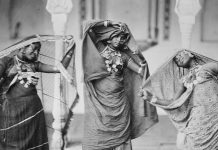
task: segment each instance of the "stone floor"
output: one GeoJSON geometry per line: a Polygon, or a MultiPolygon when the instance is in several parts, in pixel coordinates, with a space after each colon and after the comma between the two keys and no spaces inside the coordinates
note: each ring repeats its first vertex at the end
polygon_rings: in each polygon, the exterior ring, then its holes
{"type": "MultiPolygon", "coordinates": [[[[175,129],[170,121],[167,116],[159,116],[159,123],[154,126],[143,135],[140,137],[132,141],[133,146],[133,150],[177,150],[175,143],[176,139],[176,129],[175,129]]],[[[67,150],[82,150],[81,146],[81,142],[83,129],[83,122],[82,115],[76,115],[74,119],[71,124],[70,130],[68,136],[69,141],[70,141],[67,146],[67,150]]]]}

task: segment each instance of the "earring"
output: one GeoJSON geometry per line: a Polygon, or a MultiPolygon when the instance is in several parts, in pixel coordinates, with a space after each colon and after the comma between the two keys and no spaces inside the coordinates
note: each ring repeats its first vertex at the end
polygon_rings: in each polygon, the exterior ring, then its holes
{"type": "Polygon", "coordinates": [[[26,53],[24,49],[21,50],[22,55],[24,55],[26,53]]]}

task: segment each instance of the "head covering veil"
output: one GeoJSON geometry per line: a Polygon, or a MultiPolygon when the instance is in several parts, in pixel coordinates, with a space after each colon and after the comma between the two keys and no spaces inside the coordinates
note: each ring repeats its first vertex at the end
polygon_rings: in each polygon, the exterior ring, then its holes
{"type": "MultiPolygon", "coordinates": [[[[185,126],[188,120],[187,119],[190,113],[190,112],[192,105],[190,101],[188,101],[190,96],[191,96],[193,89],[193,88],[188,90],[182,94],[182,95],[179,99],[175,100],[173,100],[174,95],[175,95],[178,90],[179,86],[180,83],[181,85],[181,78],[188,73],[188,70],[184,68],[180,67],[178,67],[174,60],[174,59],[176,55],[184,50],[183,50],[176,52],[172,57],[161,66],[157,69],[157,71],[150,76],[146,81],[143,87],[144,90],[149,92],[148,93],[149,97],[151,96],[151,97],[156,99],[156,102],[152,104],[161,108],[164,109],[169,116],[172,121],[176,126],[178,130],[182,130],[185,126]]],[[[199,65],[202,65],[209,62],[217,62],[217,61],[197,53],[189,50],[185,50],[187,52],[191,53],[194,57],[194,58],[199,65]]],[[[146,100],[150,101],[150,99],[149,98],[146,100]]]]}
{"type": "MultiPolygon", "coordinates": [[[[128,99],[131,104],[131,138],[133,139],[138,137],[141,135],[149,128],[158,121],[157,117],[156,108],[148,103],[143,101],[138,95],[139,90],[142,82],[142,78],[138,75],[128,69],[126,69],[124,80],[126,89],[128,94],[128,99]]],[[[88,33],[89,30],[101,21],[91,21],[85,22],[84,27],[84,35],[82,47],[83,56],[83,60],[84,80],[86,87],[85,109],[86,113],[91,109],[95,109],[94,105],[98,105],[93,102],[92,99],[95,98],[95,90],[93,86],[93,81],[103,78],[108,76],[108,72],[104,63],[102,56],[101,57],[98,49],[88,33]]],[[[126,47],[125,51],[138,65],[142,62],[146,62],[144,58],[140,52],[136,43],[136,42],[127,26],[125,25],[127,27],[126,30],[121,31],[119,28],[114,27],[106,27],[108,28],[102,27],[96,28],[96,33],[97,42],[107,40],[116,35],[121,33],[126,35],[125,45],[126,47]]],[[[92,131],[84,129],[87,134],[91,134],[92,131]]],[[[147,77],[150,75],[147,73],[147,77]]],[[[93,134],[92,138],[95,138],[93,134]]],[[[85,137],[86,139],[86,134],[85,137]]]]}
{"type": "MultiPolygon", "coordinates": [[[[71,89],[72,87],[74,91],[76,87],[75,72],[75,65],[74,61],[75,59],[73,55],[73,60],[69,66],[67,70],[66,70],[58,59],[57,61],[54,54],[55,47],[55,43],[58,42],[62,41],[63,42],[65,52],[70,48],[68,44],[69,36],[72,40],[72,36],[49,35],[32,35],[0,51],[0,58],[7,57],[12,57],[16,55],[20,49],[31,44],[36,42],[40,42],[41,43],[41,47],[38,61],[42,61],[44,63],[54,65],[56,64],[57,67],[60,71],[64,78],[68,81],[69,81],[72,86],[68,86],[69,90],[73,90],[71,89]]],[[[52,127],[53,118],[51,115],[52,109],[51,104],[55,101],[62,101],[59,99],[54,97],[53,94],[53,83],[54,83],[52,79],[53,75],[48,76],[43,73],[37,73],[39,76],[39,81],[37,87],[37,92],[42,102],[44,110],[46,114],[46,126],[47,124],[48,133],[52,133],[56,130],[52,127]]],[[[61,104],[63,104],[65,108],[63,111],[67,110],[66,114],[72,113],[71,112],[70,107],[73,102],[74,99],[70,99],[72,100],[67,100],[67,102],[61,102],[61,104]]],[[[51,141],[51,139],[48,140],[51,141]]]]}

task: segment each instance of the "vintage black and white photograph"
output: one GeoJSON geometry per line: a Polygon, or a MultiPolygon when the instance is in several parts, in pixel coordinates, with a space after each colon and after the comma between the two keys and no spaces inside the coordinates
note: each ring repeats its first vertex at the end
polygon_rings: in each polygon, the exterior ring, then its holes
{"type": "Polygon", "coordinates": [[[0,0],[0,150],[218,150],[218,4],[218,0],[0,0]]]}

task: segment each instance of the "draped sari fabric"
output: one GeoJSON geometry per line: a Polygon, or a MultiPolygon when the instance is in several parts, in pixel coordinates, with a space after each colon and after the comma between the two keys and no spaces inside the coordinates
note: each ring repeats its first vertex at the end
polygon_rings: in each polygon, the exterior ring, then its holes
{"type": "MultiPolygon", "coordinates": [[[[4,74],[4,81],[1,86],[1,96],[0,119],[0,148],[8,150],[19,150],[37,147],[41,150],[48,150],[48,140],[45,119],[43,108],[35,86],[30,86],[26,88],[21,84],[19,82],[15,82],[14,84],[9,87],[8,86],[15,77],[16,79],[16,72],[13,72],[13,70],[16,66],[16,60],[12,57],[4,57],[0,62],[0,67],[1,65],[0,72],[2,76],[4,74]],[[4,67],[6,71],[4,72],[4,67]]],[[[32,70],[36,71],[35,65],[32,65],[32,70]]]]}
{"type": "MultiPolygon", "coordinates": [[[[141,100],[138,94],[142,81],[141,77],[128,69],[124,69],[124,76],[118,76],[112,77],[106,68],[104,60],[96,46],[93,42],[88,32],[98,21],[93,21],[86,24],[84,31],[83,48],[82,46],[83,54],[83,67],[84,71],[85,93],[86,93],[85,100],[85,124],[83,144],[83,150],[99,150],[111,148],[118,146],[125,142],[129,139],[138,137],[154,124],[158,121],[157,117],[156,108],[148,103],[141,100]]],[[[111,28],[102,29],[99,27],[97,37],[99,41],[107,39],[116,30],[111,28]]],[[[121,53],[125,56],[124,61],[129,58],[132,58],[135,62],[139,64],[140,57],[129,50],[130,51],[121,53]]],[[[132,48],[137,49],[137,45],[132,36],[131,36],[129,42],[132,48]]]]}
{"type": "MultiPolygon", "coordinates": [[[[50,87],[42,83],[49,78],[38,72],[39,64],[42,63],[40,60],[33,62],[27,62],[20,60],[17,56],[18,51],[22,48],[31,44],[35,42],[41,42],[41,47],[39,59],[42,59],[44,62],[49,60],[52,66],[53,64],[51,62],[57,61],[52,54],[54,54],[55,46],[56,41],[65,43],[68,39],[64,36],[40,35],[33,35],[7,48],[0,51],[0,150],[48,150],[51,139],[48,138],[47,131],[53,132],[51,125],[50,120],[52,120],[51,116],[45,117],[45,110],[49,109],[54,100],[60,100],[52,97],[53,93],[49,89],[50,87]],[[30,83],[28,85],[28,78],[32,75],[41,77],[37,86],[30,83]]],[[[73,72],[71,76],[59,61],[59,65],[57,67],[63,75],[68,81],[72,81],[73,72]]],[[[69,107],[66,103],[65,110],[68,110],[69,107]]],[[[64,44],[66,49],[68,49],[68,45],[64,44]]],[[[46,81],[49,86],[50,82],[46,81]]]]}
{"type": "Polygon", "coordinates": [[[182,68],[179,68],[176,64],[173,59],[177,54],[182,51],[179,51],[163,65],[151,76],[147,80],[143,88],[146,92],[147,90],[149,95],[156,99],[152,104],[161,108],[165,110],[172,122],[176,126],[177,130],[185,135],[185,150],[214,150],[218,148],[218,131],[217,127],[218,121],[218,82],[216,76],[212,70],[204,68],[207,63],[216,62],[216,61],[204,56],[191,51],[190,52],[194,55],[199,67],[196,67],[193,72],[182,68]],[[190,77],[191,74],[197,80],[192,82],[193,86],[191,86],[177,99],[173,100],[173,97],[178,90],[179,85],[184,77],[190,77]]]}

